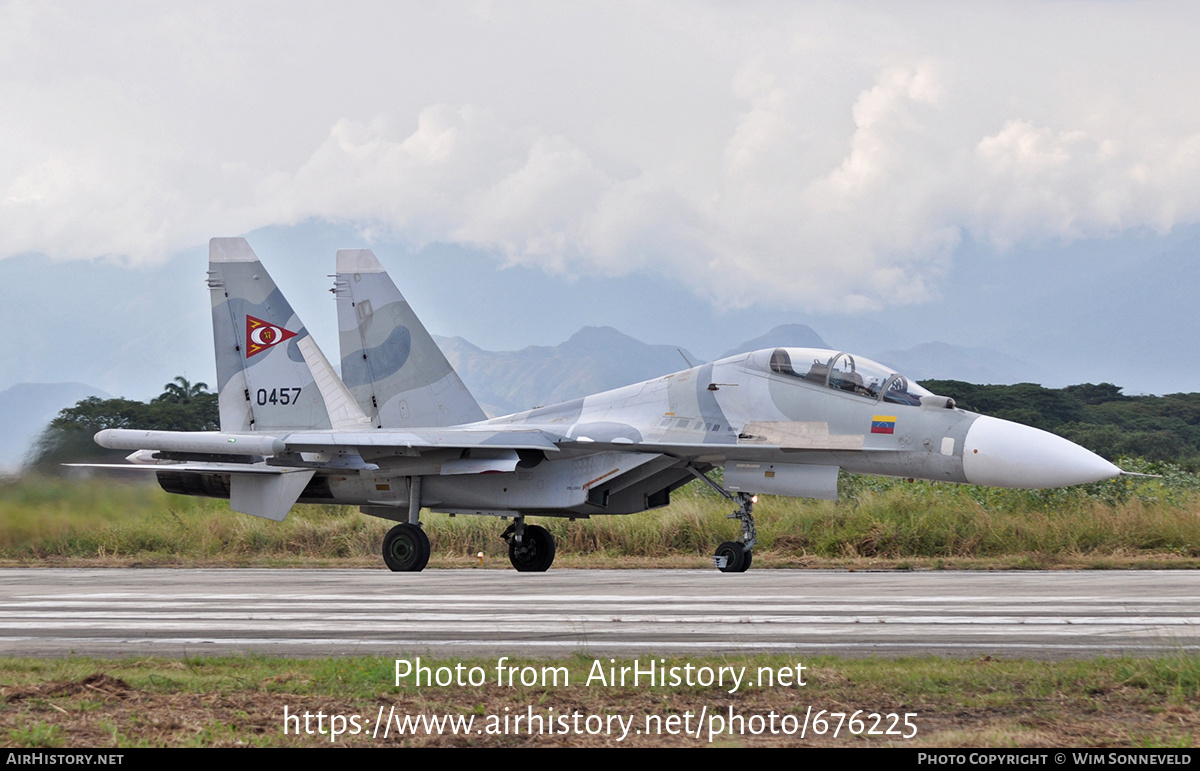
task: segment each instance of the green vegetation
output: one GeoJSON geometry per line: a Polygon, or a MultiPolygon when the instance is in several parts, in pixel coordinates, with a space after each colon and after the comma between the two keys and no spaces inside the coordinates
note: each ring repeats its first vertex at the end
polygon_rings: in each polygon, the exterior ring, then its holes
{"type": "MultiPolygon", "coordinates": [[[[755,567],[839,566],[916,567],[1200,567],[1200,475],[1171,465],[1120,460],[1125,467],[1164,475],[1160,478],[1125,478],[1071,489],[1018,491],[851,475],[842,477],[842,498],[837,503],[765,496],[756,509],[760,538],[755,567]]],[[[229,511],[227,501],[169,495],[147,480],[136,484],[101,479],[52,481],[32,477],[0,484],[0,559],[9,564],[56,564],[382,566],[377,549],[391,522],[365,516],[352,507],[301,505],[281,524],[229,511]]],[[[706,566],[715,545],[736,535],[727,502],[696,483],[676,493],[669,508],[630,516],[575,521],[538,518],[556,537],[559,567],[706,566]]],[[[476,565],[481,551],[485,567],[508,568],[506,546],[498,536],[504,524],[488,517],[453,517],[427,513],[422,517],[433,546],[432,568],[476,565]]]]}
{"type": "MultiPolygon", "coordinates": [[[[824,656],[706,655],[663,657],[665,666],[745,667],[749,679],[762,667],[777,671],[804,663],[805,686],[744,687],[732,695],[717,687],[588,686],[585,681],[596,658],[583,650],[563,660],[510,659],[509,666],[567,667],[570,685],[502,688],[490,676],[482,686],[417,687],[408,682],[394,687],[394,658],[289,659],[268,657],[98,660],[0,659],[0,738],[7,747],[258,746],[330,746],[329,734],[284,733],[284,712],[332,715],[374,717],[380,714],[474,716],[477,721],[504,714],[620,714],[645,727],[647,716],[719,715],[766,716],[789,717],[793,732],[808,714],[826,713],[825,735],[814,734],[811,722],[803,744],[839,746],[988,747],[1195,747],[1200,730],[1200,655],[1182,652],[1161,657],[1052,661],[977,659],[846,659],[824,656]],[[861,708],[860,720],[872,712],[910,714],[917,733],[912,739],[865,735],[866,724],[851,736],[849,718],[861,708]],[[831,735],[840,720],[827,713],[847,713],[840,736],[831,735]]],[[[361,731],[338,736],[337,746],[614,746],[613,735],[532,736],[517,730],[493,737],[484,732],[453,736],[417,730],[387,736],[361,731]]],[[[628,734],[618,746],[706,746],[709,742],[707,722],[700,736],[628,734]]],[[[745,734],[712,736],[712,744],[730,746],[797,745],[798,735],[745,734]]],[[[422,666],[494,672],[495,658],[458,659],[422,657],[422,666]]]]}
{"type": "Polygon", "coordinates": [[[1182,464],[1193,469],[1200,468],[1200,393],[1181,393],[1162,396],[1125,396],[1119,387],[1109,383],[1075,385],[1060,389],[1050,389],[1031,383],[1008,385],[978,385],[952,380],[929,380],[921,384],[938,394],[953,397],[961,408],[1029,425],[1059,434],[1111,460],[1121,456],[1133,456],[1182,464]]]}

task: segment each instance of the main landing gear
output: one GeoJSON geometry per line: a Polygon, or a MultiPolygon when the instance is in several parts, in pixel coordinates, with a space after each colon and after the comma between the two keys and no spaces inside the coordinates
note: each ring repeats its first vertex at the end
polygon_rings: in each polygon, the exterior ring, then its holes
{"type": "Polygon", "coordinates": [[[386,535],[383,542],[383,556],[387,565],[392,571],[403,572],[419,572],[425,568],[429,560],[431,549],[429,540],[419,524],[405,523],[394,526],[386,535]]]}
{"type": "Polygon", "coordinates": [[[508,542],[510,562],[518,572],[546,572],[553,562],[556,550],[554,538],[550,532],[544,528],[536,525],[526,525],[523,517],[517,517],[501,536],[508,542]]]}
{"type": "MultiPolygon", "coordinates": [[[[419,514],[421,510],[421,476],[416,476],[409,479],[409,492],[408,521],[393,527],[386,535],[383,542],[382,551],[385,562],[392,571],[401,572],[419,572],[425,568],[430,557],[431,549],[430,543],[419,522],[419,514]]],[[[374,513],[370,507],[363,507],[364,513],[374,513]]]]}
{"type": "MultiPolygon", "coordinates": [[[[554,538],[548,530],[536,525],[526,525],[523,517],[517,517],[501,536],[508,542],[510,561],[515,569],[521,572],[545,572],[552,565],[556,551],[554,538]]],[[[418,523],[403,523],[393,527],[384,538],[382,551],[385,562],[393,572],[418,572],[426,568],[431,550],[429,539],[418,523]]]]}
{"type": "Polygon", "coordinates": [[[723,573],[744,572],[750,568],[752,561],[752,550],[758,541],[752,513],[754,504],[757,500],[757,496],[742,492],[735,495],[726,490],[703,473],[689,465],[689,471],[727,499],[738,503],[738,508],[727,518],[740,520],[742,531],[742,540],[722,543],[717,549],[713,557],[714,566],[723,573]]]}

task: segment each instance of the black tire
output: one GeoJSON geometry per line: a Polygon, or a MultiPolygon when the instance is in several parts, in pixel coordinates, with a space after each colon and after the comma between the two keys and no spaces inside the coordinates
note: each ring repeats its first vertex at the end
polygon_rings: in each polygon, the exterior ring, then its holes
{"type": "Polygon", "coordinates": [[[553,562],[556,550],[554,538],[545,528],[534,525],[527,525],[524,530],[522,543],[517,543],[514,538],[509,540],[509,555],[511,564],[518,572],[546,572],[553,562]]]}
{"type": "Polygon", "coordinates": [[[730,573],[735,572],[744,572],[749,565],[749,552],[741,542],[725,542],[718,547],[715,553],[715,557],[726,557],[726,566],[718,569],[722,572],[730,573]]]}
{"type": "Polygon", "coordinates": [[[406,523],[393,527],[384,538],[382,551],[385,562],[393,572],[420,572],[426,567],[431,551],[430,543],[427,536],[419,526],[406,523]]]}
{"type": "Polygon", "coordinates": [[[747,548],[743,544],[744,559],[739,571],[740,572],[746,572],[751,566],[753,553],[752,550],[747,548]]]}

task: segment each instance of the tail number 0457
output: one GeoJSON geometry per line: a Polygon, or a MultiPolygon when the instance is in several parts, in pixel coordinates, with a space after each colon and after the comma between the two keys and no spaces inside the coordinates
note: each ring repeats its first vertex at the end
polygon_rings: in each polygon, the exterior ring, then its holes
{"type": "Polygon", "coordinates": [[[290,405],[298,402],[299,396],[302,389],[298,387],[291,388],[274,388],[269,391],[265,389],[258,389],[256,395],[256,401],[259,406],[264,406],[268,404],[275,405],[290,405]]]}

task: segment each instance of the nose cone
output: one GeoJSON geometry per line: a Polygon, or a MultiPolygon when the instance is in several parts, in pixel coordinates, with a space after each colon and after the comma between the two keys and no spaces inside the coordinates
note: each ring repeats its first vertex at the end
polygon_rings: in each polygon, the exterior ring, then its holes
{"type": "Polygon", "coordinates": [[[971,424],[964,441],[963,470],[968,482],[978,485],[1014,488],[1047,488],[1074,485],[1114,478],[1120,474],[1120,469],[1092,452],[1061,437],[1038,429],[986,416],[980,416],[971,424]]]}

